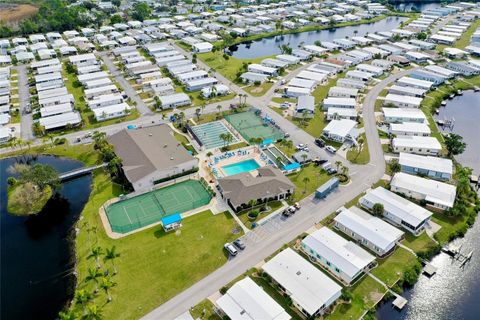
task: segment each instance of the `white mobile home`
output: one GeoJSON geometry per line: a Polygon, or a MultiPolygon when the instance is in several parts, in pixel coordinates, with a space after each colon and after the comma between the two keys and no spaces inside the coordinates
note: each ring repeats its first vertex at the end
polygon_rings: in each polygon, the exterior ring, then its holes
{"type": "Polygon", "coordinates": [[[384,121],[387,123],[400,123],[407,122],[426,123],[426,117],[424,113],[420,109],[410,108],[382,108],[384,116],[384,121]]]}
{"type": "Polygon", "coordinates": [[[173,94],[164,96],[160,96],[159,99],[161,104],[161,108],[164,109],[174,108],[182,106],[190,105],[191,101],[188,95],[184,93],[175,93],[177,94],[173,94]]]}
{"type": "Polygon", "coordinates": [[[427,205],[436,209],[447,210],[453,207],[456,195],[456,187],[453,185],[438,181],[424,178],[414,175],[407,174],[402,172],[398,172],[394,176],[391,182],[391,190],[405,195],[405,196],[414,198],[414,199],[426,201],[427,205]]]}
{"type": "Polygon", "coordinates": [[[383,220],[369,214],[355,206],[348,209],[344,208],[334,219],[335,223],[335,228],[341,231],[348,236],[354,239],[359,243],[368,248],[379,256],[384,256],[391,252],[395,247],[396,243],[400,241],[403,238],[404,232],[391,225],[383,220]]]}
{"type": "Polygon", "coordinates": [[[390,93],[388,93],[384,100],[385,105],[386,104],[392,104],[397,107],[402,108],[419,108],[423,99],[421,98],[410,96],[399,95],[390,93]]]}
{"type": "Polygon", "coordinates": [[[425,156],[406,153],[401,152],[399,158],[399,163],[401,167],[402,172],[410,174],[427,176],[429,178],[440,180],[450,180],[452,176],[453,172],[453,163],[451,159],[442,158],[431,156],[425,156]]]}
{"type": "Polygon", "coordinates": [[[394,123],[390,124],[390,133],[397,136],[404,136],[402,135],[411,136],[430,136],[431,132],[430,128],[429,127],[426,123],[404,122],[402,123],[394,123]]]}
{"type": "Polygon", "coordinates": [[[407,136],[398,136],[392,140],[392,148],[394,152],[398,153],[402,152],[418,154],[423,155],[439,155],[442,150],[442,146],[435,137],[415,136],[407,136]]]}
{"type": "Polygon", "coordinates": [[[374,265],[375,257],[351,241],[346,240],[327,227],[323,227],[309,235],[302,240],[301,245],[302,250],[309,256],[312,261],[319,264],[330,272],[334,276],[346,284],[350,284],[366,272],[374,265]]]}
{"type": "Polygon", "coordinates": [[[362,197],[359,200],[360,205],[369,210],[372,210],[373,206],[378,203],[383,205],[384,213],[383,211],[383,216],[394,224],[403,228],[414,234],[418,234],[422,231],[432,216],[431,212],[412,202],[382,187],[378,187],[369,191],[362,197]]]}
{"type": "Polygon", "coordinates": [[[311,317],[323,314],[341,295],[341,287],[318,269],[298,254],[291,249],[287,248],[265,263],[262,267],[263,271],[269,275],[292,300],[294,306],[307,317],[311,317]]]}

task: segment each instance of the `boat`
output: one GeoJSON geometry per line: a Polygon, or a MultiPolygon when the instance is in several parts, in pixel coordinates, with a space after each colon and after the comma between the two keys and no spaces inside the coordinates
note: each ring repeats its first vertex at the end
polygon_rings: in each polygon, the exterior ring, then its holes
{"type": "Polygon", "coordinates": [[[447,101],[442,101],[441,104],[441,106],[446,106],[447,105],[447,101]]]}
{"type": "Polygon", "coordinates": [[[455,94],[450,94],[449,97],[449,99],[453,99],[455,96],[455,94]]]}
{"type": "Polygon", "coordinates": [[[474,92],[478,92],[480,89],[479,87],[475,86],[474,88],[474,92]]]}
{"type": "Polygon", "coordinates": [[[440,109],[435,109],[435,113],[438,115],[440,111],[438,110],[440,109]]]}
{"type": "Polygon", "coordinates": [[[457,93],[458,95],[462,95],[463,93],[463,91],[462,90],[458,90],[457,93]]]}

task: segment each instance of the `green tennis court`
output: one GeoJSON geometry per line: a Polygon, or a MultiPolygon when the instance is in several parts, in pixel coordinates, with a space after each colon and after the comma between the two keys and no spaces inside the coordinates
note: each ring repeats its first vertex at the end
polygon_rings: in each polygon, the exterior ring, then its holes
{"type": "Polygon", "coordinates": [[[110,205],[105,209],[112,231],[120,233],[126,233],[131,231],[160,221],[163,216],[170,215],[176,213],[182,213],[205,205],[209,203],[212,197],[210,193],[199,180],[188,180],[114,203],[110,205]]]}
{"type": "Polygon", "coordinates": [[[259,138],[263,140],[270,139],[274,140],[274,141],[282,139],[284,136],[283,132],[267,121],[258,115],[251,111],[246,111],[248,112],[237,113],[225,116],[225,119],[243,136],[245,140],[249,141],[253,138],[259,138]]]}

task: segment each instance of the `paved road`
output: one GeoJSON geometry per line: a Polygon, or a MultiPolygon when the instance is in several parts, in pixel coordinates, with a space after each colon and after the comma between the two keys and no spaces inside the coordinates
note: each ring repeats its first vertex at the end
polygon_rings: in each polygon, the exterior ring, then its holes
{"type": "MultiPolygon", "coordinates": [[[[202,300],[213,294],[226,284],[234,279],[281,247],[285,243],[289,242],[306,230],[355,197],[369,188],[383,176],[385,169],[385,163],[375,120],[374,109],[376,99],[382,90],[399,78],[411,72],[413,70],[406,70],[393,74],[373,87],[366,96],[363,109],[365,132],[369,147],[370,163],[365,166],[351,166],[351,183],[342,187],[336,192],[332,194],[325,200],[319,201],[310,196],[302,201],[302,209],[294,216],[284,221],[276,221],[270,226],[261,227],[257,230],[254,230],[246,235],[248,245],[247,249],[218,269],[189,288],[168,301],[142,318],[146,320],[159,319],[172,319],[181,314],[202,300]]],[[[293,133],[297,139],[313,139],[309,135],[297,128],[293,133]]],[[[279,116],[274,118],[282,126],[291,124],[288,120],[282,121],[283,117],[279,116]]]]}
{"type": "Polygon", "coordinates": [[[136,107],[139,112],[143,115],[148,115],[153,113],[145,103],[139,96],[136,91],[124,77],[119,69],[115,65],[109,56],[108,52],[102,51],[104,52],[96,52],[101,58],[105,64],[108,69],[110,73],[120,85],[123,89],[126,94],[130,99],[136,103],[136,107]]]}
{"type": "Polygon", "coordinates": [[[30,140],[35,138],[32,131],[33,118],[31,113],[26,113],[27,106],[30,100],[30,95],[28,82],[27,65],[20,65],[15,68],[18,74],[18,83],[19,105],[21,116],[20,130],[21,138],[24,140],[30,140]]]}

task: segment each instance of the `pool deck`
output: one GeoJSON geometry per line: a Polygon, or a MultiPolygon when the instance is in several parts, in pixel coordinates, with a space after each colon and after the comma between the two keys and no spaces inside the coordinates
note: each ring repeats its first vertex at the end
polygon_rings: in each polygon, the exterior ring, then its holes
{"type": "MultiPolygon", "coordinates": [[[[261,158],[261,153],[257,146],[251,146],[244,148],[235,150],[230,152],[236,153],[236,155],[230,157],[222,160],[215,164],[214,157],[217,156],[217,157],[221,154],[214,155],[210,157],[210,162],[213,163],[212,168],[216,168],[218,173],[220,174],[219,178],[227,176],[223,170],[222,167],[249,160],[254,159],[262,168],[268,164],[263,160],[261,158]],[[238,155],[238,150],[243,151],[248,151],[248,153],[244,155],[238,155]]],[[[256,170],[252,170],[251,172],[256,172],[256,170]]]]}

